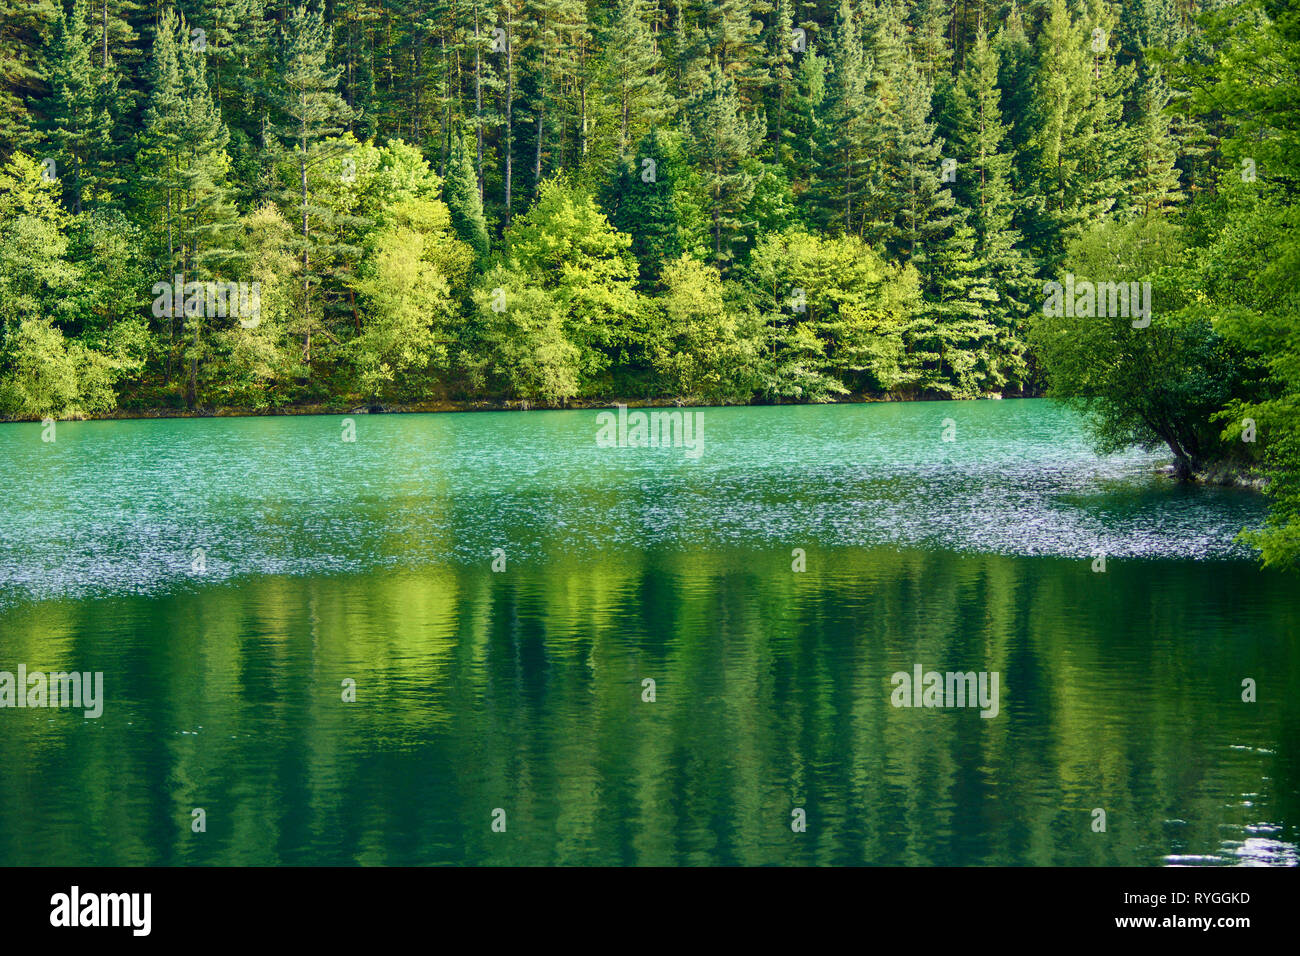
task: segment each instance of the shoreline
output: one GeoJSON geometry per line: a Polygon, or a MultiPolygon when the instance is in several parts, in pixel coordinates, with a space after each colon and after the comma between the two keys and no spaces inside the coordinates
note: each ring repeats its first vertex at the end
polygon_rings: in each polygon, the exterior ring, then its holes
{"type": "MultiPolygon", "coordinates": [[[[1232,488],[1260,493],[1265,491],[1268,481],[1266,476],[1255,470],[1238,466],[1224,465],[1212,465],[1193,474],[1189,485],[1222,488],[1232,488]]],[[[1155,473],[1160,476],[1172,479],[1175,470],[1172,464],[1157,466],[1155,473]]]]}
{"type": "MultiPolygon", "coordinates": [[[[790,401],[760,401],[725,403],[693,402],[680,399],[633,399],[627,398],[575,399],[563,405],[535,405],[527,400],[489,399],[467,400],[442,400],[407,403],[360,402],[303,404],[257,408],[242,406],[227,406],[192,409],[159,407],[115,409],[109,412],[65,416],[57,421],[91,421],[146,420],[374,414],[428,414],[470,412],[573,411],[603,409],[623,405],[629,408],[698,408],[841,405],[911,402],[958,402],[1012,399],[1047,398],[1043,395],[990,393],[973,399],[960,399],[934,395],[909,397],[860,395],[836,398],[825,402],[790,401]]],[[[0,418],[0,424],[38,423],[44,420],[35,418],[0,418]]]]}

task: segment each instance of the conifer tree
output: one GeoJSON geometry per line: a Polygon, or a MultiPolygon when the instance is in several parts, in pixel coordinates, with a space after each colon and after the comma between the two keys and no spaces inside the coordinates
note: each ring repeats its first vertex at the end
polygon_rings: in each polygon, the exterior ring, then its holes
{"type": "Polygon", "coordinates": [[[699,184],[678,136],[655,128],[638,146],[633,160],[623,165],[611,186],[606,202],[611,222],[618,230],[631,236],[631,250],[638,260],[642,285],[649,286],[658,280],[665,265],[676,260],[682,255],[702,256],[706,240],[705,213],[699,200],[699,184]]]}
{"type": "Polygon", "coordinates": [[[318,8],[301,6],[295,8],[283,27],[282,51],[279,67],[279,134],[291,150],[296,183],[283,196],[298,226],[301,292],[300,315],[304,362],[309,370],[312,359],[312,336],[316,324],[311,313],[311,289],[323,279],[321,268],[337,243],[331,234],[334,225],[332,211],[313,196],[312,170],[341,156],[349,148],[336,138],[343,132],[352,112],[337,90],[342,68],[330,65],[330,45],[322,14],[318,8]]]}
{"type": "Polygon", "coordinates": [[[767,8],[767,0],[711,0],[705,5],[712,23],[707,33],[709,59],[720,67],[724,76],[735,83],[736,96],[745,109],[754,109],[758,107],[768,79],[759,29],[762,24],[753,17],[759,6],[767,8]]]}
{"type": "Polygon", "coordinates": [[[707,198],[713,243],[714,262],[722,268],[736,256],[733,244],[741,230],[743,212],[754,191],[757,179],[748,162],[765,134],[761,119],[743,112],[736,91],[735,83],[715,64],[709,72],[706,84],[687,106],[686,115],[692,153],[701,173],[702,186],[707,198]]]}
{"type": "Polygon", "coordinates": [[[1002,374],[1017,383],[1024,368],[1020,345],[1033,279],[1032,264],[1020,247],[1023,238],[1013,221],[1021,202],[1011,188],[1012,156],[1005,150],[1010,126],[1002,121],[998,86],[999,55],[982,28],[978,30],[957,83],[952,151],[955,162],[953,190],[961,205],[967,210],[982,273],[998,295],[993,311],[999,331],[998,359],[1003,365],[1002,374]]]}
{"type": "Polygon", "coordinates": [[[627,160],[630,151],[646,132],[658,126],[667,117],[668,105],[663,79],[659,72],[660,60],[649,24],[645,18],[645,0],[620,0],[605,36],[606,60],[604,75],[607,79],[617,114],[617,156],[620,162],[627,160]]]}
{"type": "MultiPolygon", "coordinates": [[[[230,138],[207,83],[202,51],[197,48],[186,21],[168,9],[156,32],[150,64],[151,90],[146,113],[140,169],[144,190],[139,200],[166,223],[165,281],[171,285],[175,296],[182,296],[186,283],[216,279],[229,255],[229,235],[235,216],[228,199],[226,146],[230,138]]],[[[182,320],[188,364],[186,399],[191,408],[197,405],[204,319],[202,312],[186,308],[183,315],[167,309],[170,345],[176,344],[177,320],[182,320]]],[[[166,358],[169,371],[175,356],[169,347],[166,358]]]]}
{"type": "Polygon", "coordinates": [[[444,199],[448,207],[452,224],[457,236],[472,246],[480,262],[486,258],[489,251],[489,239],[471,153],[462,131],[457,137],[444,186],[444,199]]]}
{"type": "Polygon", "coordinates": [[[932,387],[958,398],[972,398],[1004,382],[995,349],[997,331],[992,312],[998,297],[977,250],[974,230],[964,222],[955,227],[952,234],[935,243],[935,251],[926,257],[931,276],[927,297],[931,303],[927,309],[934,317],[934,338],[937,343],[938,365],[932,387]]]}
{"type": "Polygon", "coordinates": [[[0,157],[8,157],[16,148],[32,146],[37,117],[31,108],[42,84],[48,57],[42,43],[63,15],[60,5],[53,0],[0,0],[0,88],[0,157]]]}
{"type": "Polygon", "coordinates": [[[826,63],[816,50],[809,50],[799,63],[785,117],[781,158],[799,195],[813,197],[820,195],[820,186],[817,178],[818,162],[818,144],[823,141],[824,133],[823,119],[826,90],[826,63]]]}
{"type": "Polygon", "coordinates": [[[825,84],[824,115],[818,147],[818,195],[821,222],[827,226],[835,226],[844,233],[862,234],[864,196],[874,163],[878,177],[885,157],[880,149],[879,129],[873,129],[872,121],[879,116],[869,97],[868,72],[859,24],[849,0],[840,0],[828,45],[829,69],[825,84]]]}
{"type": "Polygon", "coordinates": [[[794,81],[796,56],[807,56],[807,33],[800,37],[800,49],[796,51],[796,36],[794,32],[794,0],[774,0],[769,24],[764,34],[765,66],[769,82],[765,97],[769,140],[772,145],[773,158],[779,163],[782,159],[788,108],[794,81]]]}
{"type": "Polygon", "coordinates": [[[932,88],[915,64],[908,59],[896,80],[899,128],[894,153],[893,207],[897,212],[895,236],[889,244],[892,251],[905,261],[914,262],[924,275],[931,246],[945,236],[964,218],[964,212],[958,209],[950,191],[941,179],[942,142],[937,138],[935,124],[929,120],[932,88]]]}
{"type": "Polygon", "coordinates": [[[74,213],[80,213],[86,204],[107,200],[114,167],[113,118],[110,110],[117,105],[117,77],[112,67],[97,70],[92,64],[86,0],[75,0],[71,8],[57,19],[47,53],[49,68],[48,82],[50,90],[42,130],[52,150],[69,205],[74,213]]]}
{"type": "Polygon", "coordinates": [[[954,13],[948,0],[913,0],[907,20],[911,30],[911,53],[923,76],[932,84],[939,84],[941,77],[952,74],[953,50],[949,41],[948,22],[954,13]]]}
{"type": "Polygon", "coordinates": [[[177,5],[190,27],[192,40],[194,30],[202,30],[202,51],[206,57],[208,75],[214,97],[221,106],[228,125],[239,127],[251,135],[255,130],[260,111],[256,107],[260,84],[263,80],[269,52],[269,32],[265,12],[267,0],[185,0],[177,5]]]}
{"type": "Polygon", "coordinates": [[[1042,200],[1043,230],[1037,237],[1040,255],[1055,261],[1062,253],[1065,234],[1086,218],[1083,176],[1090,112],[1092,62],[1088,49],[1090,38],[1072,18],[1064,0],[1052,0],[1038,40],[1038,69],[1034,78],[1032,110],[1036,127],[1030,144],[1030,154],[1037,167],[1034,185],[1042,200]]]}
{"type": "Polygon", "coordinates": [[[1176,165],[1178,145],[1170,127],[1170,118],[1166,111],[1170,98],[1170,93],[1158,71],[1154,71],[1141,88],[1135,125],[1137,132],[1134,166],[1129,188],[1131,209],[1142,215],[1167,212],[1184,198],[1176,165]]]}
{"type": "Polygon", "coordinates": [[[1076,147],[1080,158],[1081,179],[1077,189],[1077,199],[1085,218],[1094,219],[1124,207],[1122,198],[1129,187],[1128,133],[1122,121],[1124,104],[1132,88],[1134,76],[1134,65],[1120,63],[1117,58],[1116,15],[1108,0],[1089,0],[1080,20],[1088,61],[1086,96],[1081,138],[1076,147]]]}

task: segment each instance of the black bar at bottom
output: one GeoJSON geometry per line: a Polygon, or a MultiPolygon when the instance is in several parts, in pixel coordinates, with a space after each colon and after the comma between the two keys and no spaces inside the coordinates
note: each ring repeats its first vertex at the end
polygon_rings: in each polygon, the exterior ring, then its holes
{"type": "Polygon", "coordinates": [[[1186,940],[1191,935],[1221,943],[1281,932],[1294,925],[1296,869],[1225,867],[1164,869],[621,869],[211,868],[169,869],[0,869],[0,918],[7,942],[36,935],[52,942],[76,933],[79,945],[92,939],[216,942],[278,939],[334,945],[390,939],[393,932],[419,932],[459,926],[499,944],[503,935],[523,934],[539,941],[563,927],[625,926],[626,942],[662,945],[664,931],[685,932],[698,925],[735,939],[779,933],[846,931],[854,938],[904,935],[920,942],[988,939],[983,931],[996,928],[1000,940],[1041,939],[1045,930],[1065,938],[1096,937],[1186,940]],[[118,923],[89,928],[83,922],[118,923]]]}

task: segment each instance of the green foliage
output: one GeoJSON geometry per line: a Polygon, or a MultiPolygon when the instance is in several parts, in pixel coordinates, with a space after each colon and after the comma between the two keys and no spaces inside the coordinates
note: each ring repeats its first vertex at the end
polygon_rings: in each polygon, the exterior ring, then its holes
{"type": "Polygon", "coordinates": [[[62,317],[67,314],[68,295],[76,278],[76,270],[66,259],[68,244],[66,232],[70,218],[59,202],[56,184],[44,180],[39,164],[23,153],[15,153],[0,174],[0,345],[4,345],[12,331],[25,319],[62,317]]]}
{"type": "Polygon", "coordinates": [[[68,342],[61,331],[46,319],[26,319],[19,323],[7,340],[5,368],[0,376],[0,413],[19,418],[40,418],[44,416],[74,417],[113,409],[115,402],[113,367],[106,358],[74,341],[68,342]]]}
{"type": "Polygon", "coordinates": [[[743,302],[729,301],[727,289],[717,269],[685,254],[665,266],[663,277],[664,293],[654,301],[659,314],[652,326],[650,350],[654,368],[661,377],[665,391],[691,401],[713,404],[742,403],[750,400],[762,384],[765,360],[765,337],[761,317],[743,302]]]}
{"type": "Polygon", "coordinates": [[[444,186],[444,198],[450,211],[451,219],[457,235],[471,246],[480,261],[486,258],[489,251],[489,238],[477,181],[465,138],[462,134],[457,137],[451,160],[449,174],[444,186]]]}
{"type": "Polygon", "coordinates": [[[482,325],[481,337],[483,359],[479,366],[502,383],[509,393],[529,403],[561,404],[579,393],[582,352],[569,338],[566,327],[567,317],[557,300],[517,270],[498,266],[484,276],[484,283],[475,293],[474,300],[482,325]]]}
{"type": "Polygon", "coordinates": [[[734,80],[715,64],[707,75],[699,91],[686,106],[686,120],[692,157],[699,169],[712,236],[714,263],[724,267],[736,256],[734,246],[744,225],[742,215],[754,192],[756,178],[745,160],[754,153],[765,132],[761,119],[743,112],[734,80]]]}
{"type": "Polygon", "coordinates": [[[638,324],[641,307],[635,287],[635,265],[630,254],[631,238],[614,230],[591,195],[562,179],[543,182],[536,204],[510,228],[506,236],[508,260],[514,272],[530,286],[547,293],[569,342],[576,350],[580,390],[590,392],[603,372],[641,352],[638,324]]]}
{"type": "Polygon", "coordinates": [[[366,254],[355,285],[367,317],[362,332],[348,343],[361,391],[369,396],[406,398],[427,393],[429,384],[424,375],[447,366],[454,303],[451,286],[472,255],[449,235],[449,214],[439,201],[407,197],[388,211],[386,225],[368,236],[366,254]]]}
{"type": "Polygon", "coordinates": [[[1043,313],[1034,320],[1032,340],[1049,373],[1053,393],[1078,403],[1087,411],[1099,451],[1113,451],[1135,443],[1148,447],[1167,445],[1183,478],[1200,469],[1214,457],[1218,430],[1211,425],[1211,416],[1239,393],[1243,383],[1242,364],[1222,336],[1215,331],[1206,304],[1192,293],[1193,280],[1183,265],[1187,251],[1178,226],[1151,215],[1120,225],[1105,223],[1094,226],[1068,247],[1066,264],[1080,282],[1150,283],[1151,315],[1134,318],[1131,304],[1128,314],[1115,314],[1116,297],[1097,288],[1094,303],[1087,304],[1082,292],[1075,293],[1077,315],[1043,313]]]}
{"type": "Polygon", "coordinates": [[[910,266],[901,268],[889,265],[859,237],[824,238],[812,233],[794,231],[781,235],[767,235],[755,251],[750,266],[755,301],[768,327],[770,365],[763,389],[774,398],[821,401],[859,389],[882,391],[915,387],[923,371],[911,350],[918,332],[919,291],[917,274],[910,266]]]}
{"type": "Polygon", "coordinates": [[[612,223],[621,231],[631,236],[631,249],[638,261],[641,278],[647,286],[658,279],[660,270],[684,254],[703,257],[708,234],[708,221],[698,177],[688,161],[679,136],[654,130],[641,142],[632,161],[621,165],[617,176],[610,187],[606,202],[612,223]]]}

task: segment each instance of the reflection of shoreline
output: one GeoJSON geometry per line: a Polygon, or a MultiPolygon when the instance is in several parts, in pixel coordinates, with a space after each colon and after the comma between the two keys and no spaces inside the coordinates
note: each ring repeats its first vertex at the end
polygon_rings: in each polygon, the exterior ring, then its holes
{"type": "MultiPolygon", "coordinates": [[[[132,420],[298,416],[381,413],[386,414],[412,414],[517,411],[565,411],[605,409],[623,405],[629,408],[663,408],[774,407],[877,404],[882,403],[947,402],[959,403],[997,399],[1038,399],[1046,396],[1034,394],[992,394],[976,399],[957,399],[937,394],[910,396],[886,395],[856,395],[819,402],[784,401],[780,402],[758,401],[720,405],[693,402],[679,398],[635,399],[616,397],[593,399],[574,399],[560,406],[536,406],[525,400],[487,399],[461,401],[441,400],[400,404],[357,404],[353,402],[289,405],[261,409],[235,406],[195,410],[176,408],[115,409],[111,412],[72,416],[62,420],[132,420]]],[[[0,425],[40,420],[0,418],[0,425]]]]}
{"type": "Polygon", "coordinates": [[[110,695],[102,722],[90,727],[78,712],[0,711],[0,835],[40,831],[43,840],[0,840],[0,863],[38,865],[528,864],[805,864],[1109,866],[1295,864],[1295,772],[1285,700],[1294,699],[1297,647],[1270,635],[1291,633],[1296,609],[1285,581],[1244,568],[1137,563],[1096,576],[1072,562],[809,550],[807,571],[793,572],[787,550],[760,558],[742,549],[705,555],[628,551],[610,562],[563,554],[537,568],[520,560],[498,575],[487,565],[458,570],[248,580],[238,585],[43,606],[0,616],[7,658],[65,670],[82,661],[104,671],[110,695]],[[894,708],[891,676],[923,663],[947,671],[999,672],[1002,711],[984,721],[975,709],[894,708]],[[1232,674],[1277,674],[1277,699],[1245,706],[1232,674]],[[807,807],[809,841],[793,837],[791,808],[807,807]],[[194,807],[208,810],[209,838],[189,835],[194,807]],[[488,826],[496,806],[509,813],[509,843],[488,826]],[[1098,806],[1110,817],[1105,837],[1089,827],[1098,806]],[[642,697],[645,678],[657,681],[655,701],[642,697]]]}

